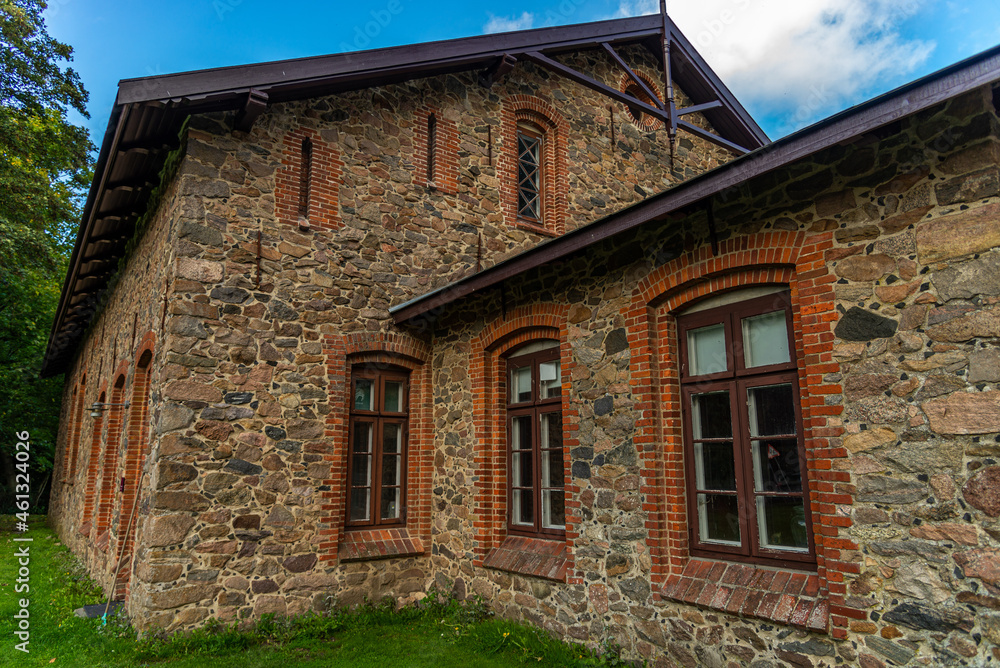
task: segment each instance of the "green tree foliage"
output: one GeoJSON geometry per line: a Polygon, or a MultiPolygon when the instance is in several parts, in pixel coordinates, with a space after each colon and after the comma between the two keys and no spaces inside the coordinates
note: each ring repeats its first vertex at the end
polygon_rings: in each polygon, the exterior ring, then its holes
{"type": "Polygon", "coordinates": [[[51,469],[59,415],[62,378],[39,379],[39,372],[68,261],[76,235],[82,202],[92,175],[91,145],[86,129],[72,124],[66,116],[72,109],[86,117],[87,94],[77,73],[66,65],[72,60],[72,48],[48,36],[42,16],[46,3],[35,0],[0,0],[0,436],[0,511],[9,509],[15,474],[11,459],[15,431],[31,432],[32,492],[40,493],[45,476],[51,469]]]}

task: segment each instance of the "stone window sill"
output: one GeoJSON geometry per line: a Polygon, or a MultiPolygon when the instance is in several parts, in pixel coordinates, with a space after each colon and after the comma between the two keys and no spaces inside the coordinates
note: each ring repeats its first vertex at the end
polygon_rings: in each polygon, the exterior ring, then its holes
{"type": "Polygon", "coordinates": [[[422,555],[425,551],[421,541],[417,538],[412,538],[408,535],[407,528],[400,528],[369,530],[354,530],[346,532],[338,547],[338,557],[341,562],[362,561],[422,555]]]}
{"type": "Polygon", "coordinates": [[[517,229],[521,229],[527,231],[544,236],[553,238],[557,236],[554,232],[540,225],[526,221],[527,220],[518,219],[514,225],[517,229]]]}
{"type": "Polygon", "coordinates": [[[829,602],[819,596],[819,580],[816,574],[797,571],[723,562],[704,559],[691,559],[682,574],[670,576],[661,593],[664,598],[748,617],[753,617],[822,632],[828,632],[829,602]]]}
{"type": "Polygon", "coordinates": [[[562,541],[540,539],[518,536],[508,536],[500,546],[492,550],[486,557],[483,563],[485,567],[513,573],[538,577],[562,582],[566,581],[569,557],[566,543],[562,541]]]}

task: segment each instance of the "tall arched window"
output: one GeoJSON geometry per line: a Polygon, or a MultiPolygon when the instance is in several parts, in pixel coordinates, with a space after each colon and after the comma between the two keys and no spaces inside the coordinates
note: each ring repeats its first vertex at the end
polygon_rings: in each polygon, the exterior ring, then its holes
{"type": "Polygon", "coordinates": [[[684,431],[691,552],[696,555],[735,558],[761,563],[815,562],[811,526],[791,306],[788,292],[773,288],[772,294],[747,298],[747,292],[718,295],[718,304],[699,304],[677,316],[681,362],[680,377],[684,431]]]}
{"type": "Polygon", "coordinates": [[[118,449],[122,423],[122,403],[126,378],[124,374],[120,374],[116,379],[112,390],[105,445],[104,465],[102,470],[100,499],[97,511],[97,537],[110,529],[118,464],[118,449]]]}
{"type": "Polygon", "coordinates": [[[518,154],[517,171],[517,214],[519,219],[538,225],[543,225],[543,181],[545,177],[543,163],[543,150],[544,132],[538,125],[522,120],[517,127],[517,150],[518,154]]]}
{"type": "Polygon", "coordinates": [[[353,527],[395,525],[405,524],[407,452],[409,421],[409,374],[405,369],[382,365],[357,365],[352,367],[351,378],[348,483],[347,525],[353,527]]]}
{"type": "Polygon", "coordinates": [[[552,340],[542,340],[529,343],[514,350],[507,359],[507,389],[509,532],[550,537],[565,536],[565,508],[562,397],[559,342],[552,340]]]}
{"type": "Polygon", "coordinates": [[[542,98],[513,94],[503,105],[503,158],[498,164],[498,174],[503,176],[500,188],[504,214],[509,225],[546,236],[562,235],[566,229],[568,200],[567,147],[569,124],[554,107],[542,98]]]}
{"type": "MultiPolygon", "coordinates": [[[[97,490],[98,467],[100,462],[100,448],[103,431],[104,416],[103,411],[98,411],[97,416],[93,418],[93,425],[88,467],[85,485],[83,524],[80,531],[88,536],[94,520],[95,498],[97,490]]],[[[101,391],[97,402],[104,404],[106,399],[106,392],[101,391]]]]}
{"type": "Polygon", "coordinates": [[[85,422],[84,417],[84,403],[87,378],[85,373],[81,378],[76,397],[75,418],[70,454],[69,472],[68,479],[71,485],[75,482],[79,446],[85,422]]]}

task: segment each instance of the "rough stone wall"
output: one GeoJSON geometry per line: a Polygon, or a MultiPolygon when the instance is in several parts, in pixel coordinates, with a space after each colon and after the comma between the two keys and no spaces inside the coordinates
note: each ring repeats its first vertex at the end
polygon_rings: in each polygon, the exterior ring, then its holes
{"type": "Polygon", "coordinates": [[[507,282],[503,296],[495,290],[421,323],[433,329],[436,447],[432,562],[438,583],[481,594],[505,614],[587,642],[612,636],[633,656],[649,657],[656,666],[986,665],[1000,659],[1000,525],[998,447],[1000,440],[1000,195],[997,92],[986,87],[729,192],[716,203],[720,253],[713,256],[704,215],[682,216],[595,248],[582,257],[507,282]],[[811,577],[686,558],[685,494],[671,483],[682,453],[657,403],[667,404],[674,369],[669,311],[711,291],[761,282],[789,283],[792,288],[819,568],[811,577]],[[477,566],[477,526],[487,511],[469,512],[491,425],[477,414],[476,358],[504,325],[560,338],[563,351],[568,489],[570,566],[565,583],[477,566]]]}
{"type": "MultiPolygon", "coordinates": [[[[51,493],[49,517],[61,540],[83,559],[91,575],[110,593],[114,584],[113,572],[132,510],[140,466],[135,456],[149,447],[151,423],[160,399],[158,390],[160,352],[156,342],[163,332],[166,289],[172,276],[174,221],[183,215],[185,207],[173,185],[163,194],[161,206],[138,240],[119,277],[117,285],[94,320],[71,369],[66,374],[66,397],[63,404],[60,437],[51,493]],[[90,417],[90,406],[103,397],[104,403],[133,401],[144,393],[135,393],[136,365],[146,349],[153,353],[146,415],[123,408],[106,408],[99,420],[90,417]],[[83,409],[78,419],[70,415],[69,397],[86,376],[83,409]],[[71,467],[71,447],[76,449],[76,467],[71,467]],[[119,491],[122,478],[126,479],[125,492],[119,491]],[[70,432],[78,434],[74,441],[67,440],[70,432]],[[122,387],[115,393],[116,380],[122,387]],[[97,515],[103,513],[103,526],[97,515]]],[[[148,512],[148,507],[140,504],[136,516],[148,512]]],[[[119,585],[128,579],[124,568],[119,585]]]]}
{"type": "MultiPolygon", "coordinates": [[[[671,175],[664,131],[640,131],[616,103],[596,94],[524,63],[490,89],[479,87],[474,74],[454,75],[271,107],[248,134],[231,133],[228,116],[192,117],[185,140],[186,151],[169,196],[86,342],[71,378],[88,368],[87,405],[99,381],[110,401],[120,371],[127,377],[120,396],[131,399],[137,342],[148,332],[156,333],[149,438],[134,557],[128,552],[125,571],[133,572],[126,603],[137,627],[187,628],[207,618],[242,619],[270,612],[295,614],[329,605],[333,596],[343,605],[386,594],[404,596],[424,590],[430,581],[432,448],[429,333],[396,333],[390,324],[388,308],[536,244],[545,236],[519,227],[505,217],[501,200],[504,108],[515,100],[541,100],[557,113],[566,174],[554,174],[565,189],[565,230],[570,230],[728,160],[731,154],[699,140],[681,139],[671,175]],[[422,388],[411,414],[410,520],[404,532],[344,532],[345,385],[351,363],[386,362],[410,367],[413,386],[422,388]],[[426,178],[426,113],[440,114],[440,152],[433,188],[426,178]],[[303,140],[311,141],[313,161],[307,177],[300,153],[303,140]],[[300,198],[304,181],[310,193],[304,212],[300,198]]],[[[97,536],[74,538],[86,500],[81,492],[60,493],[52,508],[61,532],[98,574],[110,570],[122,516],[127,517],[135,484],[130,477],[124,495],[116,493],[108,545],[97,536]]],[[[129,465],[131,418],[121,414],[115,476],[104,475],[94,494],[113,489],[129,465]]],[[[573,64],[616,86],[618,75],[604,56],[586,55],[573,64]]],[[[655,61],[640,48],[625,53],[655,80],[655,61]]]]}

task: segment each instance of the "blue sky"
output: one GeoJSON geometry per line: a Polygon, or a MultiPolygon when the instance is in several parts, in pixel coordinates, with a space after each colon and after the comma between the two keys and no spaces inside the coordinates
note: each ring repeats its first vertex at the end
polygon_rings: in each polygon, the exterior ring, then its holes
{"type": "MultiPolygon", "coordinates": [[[[460,37],[505,30],[568,24],[655,12],[659,0],[507,0],[472,4],[450,0],[381,0],[352,2],[267,2],[263,0],[174,0],[170,2],[126,2],[122,0],[51,0],[46,16],[51,35],[75,47],[75,63],[90,94],[88,126],[97,144],[105,129],[119,79],[460,37]]],[[[1000,4],[994,0],[941,1],[914,0],[668,0],[668,8],[673,19],[773,139],[1000,43],[1000,4]]]]}

